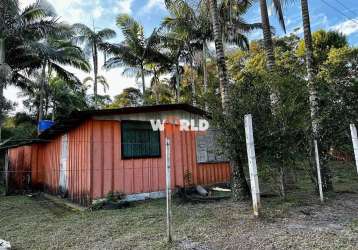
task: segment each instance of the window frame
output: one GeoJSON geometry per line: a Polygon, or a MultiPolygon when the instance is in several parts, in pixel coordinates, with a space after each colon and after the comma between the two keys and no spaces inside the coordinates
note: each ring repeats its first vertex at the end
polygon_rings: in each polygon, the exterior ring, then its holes
{"type": "Polygon", "coordinates": [[[162,157],[161,146],[161,134],[159,130],[158,131],[154,131],[152,132],[157,132],[157,137],[159,144],[159,154],[157,155],[150,155],[132,156],[125,156],[124,153],[124,140],[123,142],[124,136],[123,137],[124,132],[124,128],[123,124],[127,123],[138,124],[138,123],[143,124],[149,124],[151,127],[150,121],[132,120],[121,120],[120,127],[121,125],[121,159],[124,160],[136,159],[155,158],[160,158],[162,157]]]}

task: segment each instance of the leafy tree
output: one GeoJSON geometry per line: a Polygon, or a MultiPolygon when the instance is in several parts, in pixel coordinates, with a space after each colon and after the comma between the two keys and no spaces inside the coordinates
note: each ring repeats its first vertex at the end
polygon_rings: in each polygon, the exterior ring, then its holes
{"type": "MultiPolygon", "coordinates": [[[[324,142],[320,141],[320,133],[324,132],[320,123],[322,114],[320,111],[320,107],[325,108],[324,105],[320,105],[320,98],[322,93],[318,90],[317,82],[315,77],[325,63],[332,48],[341,48],[347,45],[347,42],[345,37],[337,32],[333,31],[328,32],[321,30],[315,32],[311,35],[309,24],[308,3],[304,0],[302,0],[302,7],[305,35],[305,39],[300,41],[298,45],[297,54],[300,58],[305,56],[305,60],[307,69],[307,77],[309,89],[309,95],[311,115],[312,125],[312,138],[324,144],[319,144],[320,150],[319,154],[321,166],[323,187],[324,191],[328,191],[333,189],[330,171],[327,165],[327,160],[328,150],[324,142]]],[[[315,164],[313,147],[315,146],[311,145],[311,164],[314,173],[315,170],[315,164]]]]}
{"type": "Polygon", "coordinates": [[[141,104],[142,98],[143,100],[142,94],[139,89],[133,88],[125,88],[121,94],[114,97],[114,101],[107,107],[110,108],[114,108],[131,107],[140,106],[141,104]]]}
{"type": "Polygon", "coordinates": [[[157,82],[155,86],[152,86],[152,88],[146,92],[146,96],[145,99],[147,100],[147,104],[151,105],[152,104],[169,104],[173,102],[173,97],[171,89],[169,84],[164,80],[157,82]]]}
{"type": "Polygon", "coordinates": [[[318,69],[318,73],[316,81],[318,82],[318,91],[320,98],[318,103],[320,112],[319,116],[320,132],[319,130],[320,153],[322,156],[322,175],[323,187],[327,190],[333,189],[332,182],[332,174],[327,164],[330,156],[329,152],[331,148],[347,151],[351,151],[351,140],[349,128],[349,124],[353,123],[357,124],[358,120],[358,113],[357,109],[358,105],[357,97],[358,89],[358,50],[355,48],[344,47],[340,48],[331,48],[327,55],[327,59],[318,69]]]}
{"type": "MultiPolygon", "coordinates": [[[[317,67],[326,61],[331,48],[341,48],[348,45],[347,38],[340,33],[336,31],[332,31],[318,30],[312,34],[313,57],[314,66],[317,67]]],[[[298,43],[297,54],[298,56],[303,58],[306,54],[306,49],[304,40],[301,40],[299,44],[298,43]]]]}
{"type": "Polygon", "coordinates": [[[3,131],[3,139],[6,140],[8,139],[7,145],[17,144],[22,142],[25,140],[33,138],[36,134],[36,118],[26,113],[16,113],[15,116],[11,117],[10,116],[6,117],[4,124],[3,131]]]}
{"type": "Polygon", "coordinates": [[[52,120],[59,120],[66,119],[72,112],[77,111],[85,110],[89,108],[86,98],[86,94],[87,88],[81,84],[69,84],[60,78],[58,77],[52,77],[49,82],[49,88],[50,94],[49,98],[51,103],[52,111],[52,120]]]}
{"type": "MultiPolygon", "coordinates": [[[[69,116],[71,112],[75,111],[88,109],[89,105],[87,104],[86,87],[79,83],[74,83],[70,84],[57,76],[51,76],[47,84],[44,89],[45,96],[44,101],[43,113],[45,119],[58,120],[64,119],[69,116]]],[[[41,90],[41,81],[36,81],[37,78],[41,79],[38,74],[33,76],[34,78],[31,88],[21,90],[21,96],[26,99],[22,102],[28,111],[30,115],[31,114],[38,119],[39,113],[39,109],[40,97],[39,93],[41,90]]]]}

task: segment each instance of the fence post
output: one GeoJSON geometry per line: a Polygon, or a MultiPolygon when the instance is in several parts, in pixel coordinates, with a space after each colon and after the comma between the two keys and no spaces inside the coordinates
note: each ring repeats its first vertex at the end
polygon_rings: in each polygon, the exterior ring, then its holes
{"type": "Polygon", "coordinates": [[[354,152],[355,160],[357,171],[358,174],[358,142],[357,129],[355,125],[356,124],[350,124],[350,128],[351,132],[352,140],[354,152]]]}
{"type": "Polygon", "coordinates": [[[171,183],[171,168],[170,163],[171,165],[170,156],[170,141],[167,137],[165,141],[166,149],[166,212],[167,232],[167,241],[170,242],[172,241],[171,230],[171,183]]]}
{"type": "Polygon", "coordinates": [[[321,173],[320,166],[318,146],[317,140],[316,139],[314,140],[315,154],[316,161],[317,173],[318,185],[319,189],[320,201],[323,202],[324,202],[323,191],[322,186],[321,173]]]}
{"type": "Polygon", "coordinates": [[[252,120],[252,116],[253,115],[249,114],[245,116],[245,126],[246,142],[248,159],[249,169],[250,176],[251,190],[253,205],[254,215],[257,216],[259,215],[259,208],[261,207],[260,200],[260,194],[258,178],[257,172],[257,168],[255,150],[253,132],[252,120]]]}

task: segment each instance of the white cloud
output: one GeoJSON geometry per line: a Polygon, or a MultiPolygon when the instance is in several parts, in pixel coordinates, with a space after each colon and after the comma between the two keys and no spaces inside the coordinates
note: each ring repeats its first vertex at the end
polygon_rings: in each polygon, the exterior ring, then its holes
{"type": "Polygon", "coordinates": [[[348,20],[341,23],[335,25],[330,28],[330,29],[338,31],[344,34],[345,35],[350,35],[358,32],[358,18],[350,20],[348,20]]]}
{"type": "MultiPolygon", "coordinates": [[[[54,6],[56,10],[60,12],[67,9],[76,4],[80,4],[81,2],[81,0],[47,0],[47,2],[54,6]]],[[[37,1],[35,0],[20,0],[19,3],[20,3],[20,7],[24,7],[37,1]]]]}
{"type": "Polygon", "coordinates": [[[117,5],[118,6],[114,7],[113,12],[119,14],[131,14],[132,12],[132,4],[134,0],[120,0],[117,4],[117,5]]]}
{"type": "Polygon", "coordinates": [[[20,89],[14,86],[8,86],[4,91],[4,97],[7,99],[12,101],[16,103],[17,105],[15,109],[15,112],[19,112],[24,110],[23,102],[25,98],[21,97],[19,97],[20,89]]]}
{"type": "Polygon", "coordinates": [[[67,11],[62,15],[60,15],[62,18],[62,20],[72,24],[73,23],[83,22],[85,15],[84,11],[82,9],[78,9],[72,8],[74,9],[70,9],[67,11]],[[69,17],[70,15],[70,19],[69,17]]]}
{"type": "Polygon", "coordinates": [[[96,6],[92,12],[94,18],[98,18],[102,16],[103,12],[104,9],[100,6],[96,6]]]}
{"type": "Polygon", "coordinates": [[[140,14],[143,14],[141,15],[148,13],[155,8],[160,8],[158,9],[164,10],[166,9],[165,6],[164,0],[148,0],[147,4],[140,10],[140,14]]]}

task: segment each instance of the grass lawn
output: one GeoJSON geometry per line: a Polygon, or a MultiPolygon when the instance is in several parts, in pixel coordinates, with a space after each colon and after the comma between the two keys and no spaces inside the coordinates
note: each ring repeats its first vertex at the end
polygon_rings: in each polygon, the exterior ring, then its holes
{"type": "Polygon", "coordinates": [[[110,210],[77,212],[55,204],[42,197],[31,198],[26,196],[18,196],[0,197],[0,238],[11,242],[14,249],[288,249],[358,249],[358,188],[358,179],[354,175],[353,168],[342,170],[343,176],[335,178],[335,182],[338,192],[330,194],[325,204],[320,205],[316,194],[309,192],[291,193],[285,202],[276,197],[264,198],[262,202],[263,209],[261,218],[257,219],[252,216],[251,202],[234,203],[230,200],[197,204],[181,203],[179,199],[174,199],[173,210],[173,232],[174,242],[170,244],[165,243],[165,200],[156,200],[134,204],[128,208],[117,210],[110,210]],[[352,178],[347,182],[347,175],[352,178]]]}

